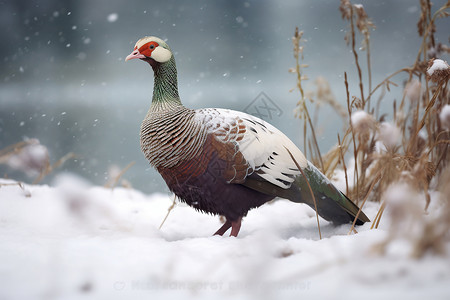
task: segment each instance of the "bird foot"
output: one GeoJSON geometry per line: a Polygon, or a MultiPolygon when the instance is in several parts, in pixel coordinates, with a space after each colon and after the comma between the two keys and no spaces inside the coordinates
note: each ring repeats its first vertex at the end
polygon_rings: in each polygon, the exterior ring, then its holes
{"type": "Polygon", "coordinates": [[[230,236],[238,237],[237,236],[240,230],[242,218],[242,216],[235,221],[231,221],[227,220],[222,226],[214,235],[218,235],[222,236],[231,226],[231,231],[230,236]]]}

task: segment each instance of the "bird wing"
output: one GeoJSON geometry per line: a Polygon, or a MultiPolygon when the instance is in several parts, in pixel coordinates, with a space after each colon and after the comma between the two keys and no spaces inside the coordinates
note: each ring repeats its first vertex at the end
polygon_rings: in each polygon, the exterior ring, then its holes
{"type": "Polygon", "coordinates": [[[216,148],[222,151],[221,157],[226,160],[229,164],[225,173],[227,181],[231,183],[243,183],[248,176],[254,174],[279,187],[285,189],[289,188],[300,173],[295,163],[289,153],[291,153],[301,168],[306,167],[308,163],[303,154],[293,142],[280,131],[268,123],[254,116],[241,112],[224,109],[202,109],[196,111],[195,119],[200,122],[206,127],[206,131],[215,137],[216,148]]]}
{"type": "Polygon", "coordinates": [[[338,190],[312,163],[308,162],[304,155],[294,143],[280,131],[268,123],[258,118],[248,114],[231,110],[221,109],[203,109],[196,111],[194,119],[202,122],[207,134],[213,136],[212,146],[222,160],[226,161],[226,166],[223,174],[227,182],[242,184],[250,188],[269,195],[281,197],[296,202],[305,203],[318,211],[319,215],[330,221],[340,224],[353,221],[355,216],[359,214],[356,225],[370,221],[364,213],[359,211],[359,207],[338,190]],[[297,164],[302,170],[298,169],[297,164]]]}

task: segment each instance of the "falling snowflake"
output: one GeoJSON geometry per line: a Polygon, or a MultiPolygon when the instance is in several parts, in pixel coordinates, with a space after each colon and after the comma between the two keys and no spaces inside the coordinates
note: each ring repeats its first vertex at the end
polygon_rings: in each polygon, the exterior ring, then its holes
{"type": "Polygon", "coordinates": [[[107,18],[108,22],[116,22],[118,18],[118,14],[116,13],[111,13],[113,14],[109,14],[107,18]]]}

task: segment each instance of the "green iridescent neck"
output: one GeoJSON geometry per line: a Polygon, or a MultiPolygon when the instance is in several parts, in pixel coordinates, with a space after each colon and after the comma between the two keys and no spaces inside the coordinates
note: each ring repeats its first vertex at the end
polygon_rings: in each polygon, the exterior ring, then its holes
{"type": "Polygon", "coordinates": [[[157,104],[168,104],[168,103],[181,105],[181,103],[178,92],[177,77],[177,73],[175,61],[173,55],[168,62],[164,63],[151,63],[154,73],[154,87],[153,92],[152,105],[157,104]]]}

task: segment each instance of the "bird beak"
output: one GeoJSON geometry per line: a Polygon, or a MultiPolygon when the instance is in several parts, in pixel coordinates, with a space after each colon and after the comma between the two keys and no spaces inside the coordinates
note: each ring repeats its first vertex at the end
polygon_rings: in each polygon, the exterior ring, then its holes
{"type": "Polygon", "coordinates": [[[126,61],[137,58],[145,58],[145,55],[141,54],[137,48],[136,50],[135,50],[125,58],[125,62],[126,61]]]}

